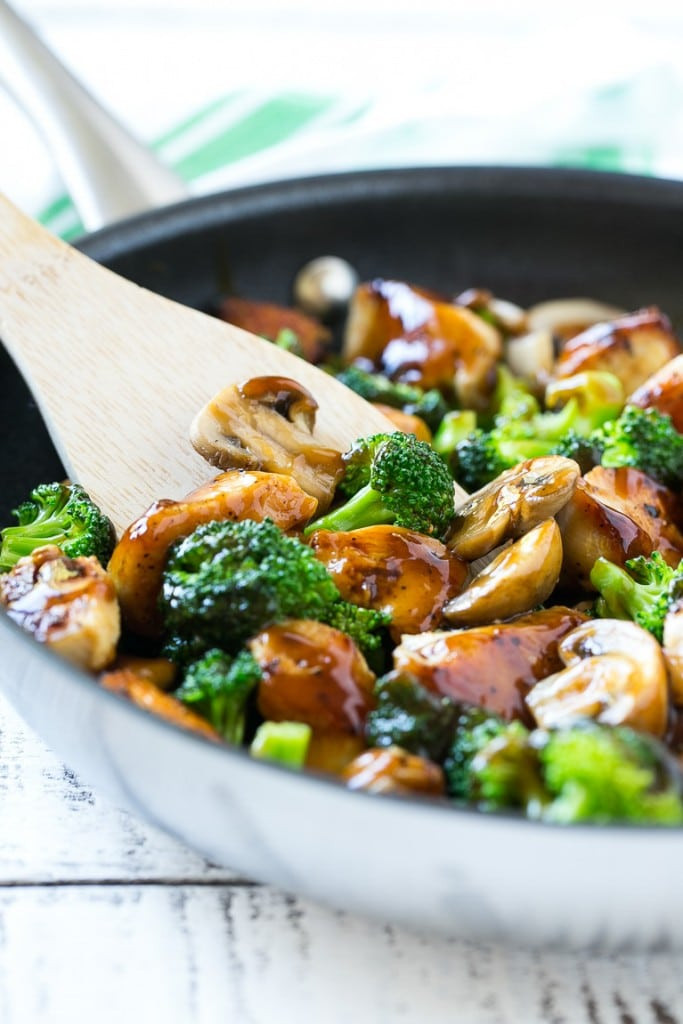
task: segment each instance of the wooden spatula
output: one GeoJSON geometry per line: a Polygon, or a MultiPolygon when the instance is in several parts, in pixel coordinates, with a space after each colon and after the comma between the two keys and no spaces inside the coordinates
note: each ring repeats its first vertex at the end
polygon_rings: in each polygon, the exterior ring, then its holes
{"type": "Polygon", "coordinates": [[[358,436],[395,429],[375,408],[328,375],[295,356],[254,335],[144,290],[107,270],[53,236],[0,195],[0,337],[30,385],[70,478],[81,483],[121,530],[156,498],[179,498],[216,472],[191,448],[188,428],[197,411],[223,386],[268,374],[291,377],[307,387],[319,404],[314,436],[320,444],[344,451],[358,436]]]}

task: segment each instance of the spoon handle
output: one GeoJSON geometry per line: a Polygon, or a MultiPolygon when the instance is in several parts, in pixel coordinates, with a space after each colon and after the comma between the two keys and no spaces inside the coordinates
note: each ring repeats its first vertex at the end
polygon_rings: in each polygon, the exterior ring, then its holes
{"type": "Polygon", "coordinates": [[[180,200],[188,195],[186,186],[174,172],[162,165],[152,153],[128,134],[121,124],[102,108],[76,79],[63,66],[32,30],[4,1],[0,0],[0,80],[13,95],[45,139],[87,230],[94,230],[116,220],[152,207],[180,200]]]}

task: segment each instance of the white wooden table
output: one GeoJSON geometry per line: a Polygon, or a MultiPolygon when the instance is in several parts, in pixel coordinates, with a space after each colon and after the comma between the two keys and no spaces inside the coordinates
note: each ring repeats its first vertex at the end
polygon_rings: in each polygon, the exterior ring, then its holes
{"type": "Polygon", "coordinates": [[[117,808],[89,790],[29,731],[0,697],[0,1024],[157,1024],[309,1024],[395,1024],[500,1024],[680,1024],[683,1020],[683,953],[609,956],[538,953],[436,938],[330,911],[235,876],[117,808]]]}

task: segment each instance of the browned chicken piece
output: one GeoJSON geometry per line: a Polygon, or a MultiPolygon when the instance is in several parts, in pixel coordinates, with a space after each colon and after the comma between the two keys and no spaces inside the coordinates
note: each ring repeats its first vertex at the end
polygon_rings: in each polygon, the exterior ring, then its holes
{"type": "Polygon", "coordinates": [[[170,694],[166,693],[148,678],[131,669],[123,668],[104,673],[99,680],[103,688],[125,697],[139,707],[181,728],[198,734],[215,742],[223,742],[220,734],[206,721],[190,709],[182,702],[170,694]]]}
{"type": "Polygon", "coordinates": [[[365,748],[365,742],[362,736],[345,733],[331,733],[313,732],[311,736],[306,754],[305,765],[309,769],[339,776],[344,770],[365,748]]]}
{"type": "Polygon", "coordinates": [[[160,633],[160,622],[157,605],[163,571],[169,547],[176,541],[189,535],[200,525],[215,520],[262,520],[269,518],[283,531],[299,528],[309,520],[317,508],[316,500],[304,492],[292,477],[282,475],[234,470],[222,474],[178,501],[162,499],[156,502],[127,528],[114,550],[108,567],[116,588],[124,620],[129,628],[140,635],[155,637],[160,633]]]}
{"type": "Polygon", "coordinates": [[[292,331],[296,336],[306,360],[313,363],[322,361],[329,349],[332,339],[331,332],[317,320],[298,310],[270,303],[231,296],[222,300],[218,310],[220,318],[241,328],[266,338],[271,341],[275,341],[282,330],[292,331]]]}
{"type": "Polygon", "coordinates": [[[495,368],[502,351],[501,335],[495,328],[468,309],[440,299],[430,292],[403,282],[378,279],[358,286],[349,311],[343,353],[346,362],[363,359],[393,380],[415,384],[427,389],[435,387],[455,396],[464,407],[480,408],[485,404],[495,384],[495,368]]]}
{"type": "Polygon", "coordinates": [[[384,794],[442,796],[445,792],[445,784],[442,770],[437,764],[417,755],[412,754],[397,746],[385,748],[372,748],[364,752],[348,765],[342,776],[349,788],[384,794]]]}
{"type": "Polygon", "coordinates": [[[296,721],[308,724],[314,732],[362,734],[366,716],[375,703],[373,693],[375,678],[363,656],[349,637],[335,628],[310,620],[287,620],[263,630],[248,645],[263,674],[258,690],[257,706],[265,719],[276,721],[296,721]]]}
{"type": "Polygon", "coordinates": [[[178,682],[178,666],[166,658],[158,657],[143,657],[125,654],[119,654],[110,667],[110,671],[127,670],[142,678],[147,679],[160,689],[166,691],[174,689],[178,682]]]}
{"type": "Polygon", "coordinates": [[[564,378],[588,370],[607,371],[613,373],[621,380],[625,394],[629,394],[642,384],[656,371],[679,353],[682,347],[674,334],[669,320],[657,308],[653,307],[632,313],[609,322],[597,324],[569,340],[557,360],[554,369],[554,377],[564,378]]]}
{"type": "Polygon", "coordinates": [[[463,630],[437,632],[403,637],[401,644],[394,651],[394,665],[397,670],[413,674],[428,690],[458,701],[468,702],[488,709],[509,720],[517,718],[530,722],[524,698],[534,684],[562,667],[558,652],[558,642],[568,633],[587,618],[581,613],[562,605],[524,615],[509,622],[463,630]]]}
{"type": "Polygon", "coordinates": [[[628,397],[628,404],[643,408],[655,408],[661,413],[670,416],[677,431],[683,433],[683,355],[679,355],[668,362],[649,378],[628,397]]]}
{"type": "Polygon", "coordinates": [[[414,434],[418,440],[424,441],[431,444],[432,434],[430,429],[421,417],[417,416],[378,402],[371,403],[384,415],[392,422],[396,430],[409,434],[414,434]]]}
{"type": "Polygon", "coordinates": [[[572,498],[558,514],[557,519],[561,531],[564,550],[562,580],[565,584],[579,586],[591,592],[590,573],[597,558],[602,557],[622,566],[629,559],[658,550],[670,565],[676,566],[683,555],[683,535],[675,524],[680,517],[679,499],[668,489],[637,469],[596,467],[578,482],[572,498]]]}
{"type": "Polygon", "coordinates": [[[309,540],[317,558],[322,561],[333,578],[344,599],[364,607],[390,612],[392,619],[391,634],[397,641],[403,633],[415,633],[434,628],[441,622],[443,606],[463,589],[468,572],[466,563],[437,540],[408,529],[387,525],[379,525],[346,532],[320,530],[312,534],[309,540]]]}
{"type": "Polygon", "coordinates": [[[41,642],[72,663],[86,670],[97,671],[109,664],[115,656],[120,630],[119,610],[112,580],[94,557],[68,558],[55,546],[44,546],[18,561],[8,574],[0,575],[0,604],[4,606],[10,618],[41,642]]]}

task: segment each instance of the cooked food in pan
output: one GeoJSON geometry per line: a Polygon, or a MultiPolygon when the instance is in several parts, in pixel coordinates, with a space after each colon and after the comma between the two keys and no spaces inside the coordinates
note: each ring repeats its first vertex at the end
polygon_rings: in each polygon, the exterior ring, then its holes
{"type": "Polygon", "coordinates": [[[117,540],[103,511],[73,482],[38,483],[0,535],[0,602],[11,619],[114,692],[211,742],[244,746],[254,756],[334,776],[347,787],[516,813],[551,822],[683,824],[683,501],[682,349],[665,314],[654,308],[627,312],[585,299],[550,301],[526,311],[479,288],[450,297],[400,281],[377,280],[358,284],[349,307],[340,354],[333,354],[328,326],[302,312],[244,300],[225,300],[220,314],[316,362],[386,413],[396,430],[358,439],[348,452],[319,447],[313,439],[316,400],[294,379],[264,376],[226,387],[197,412],[188,440],[207,461],[207,482],[189,495],[150,495],[150,504],[117,540]]]}

